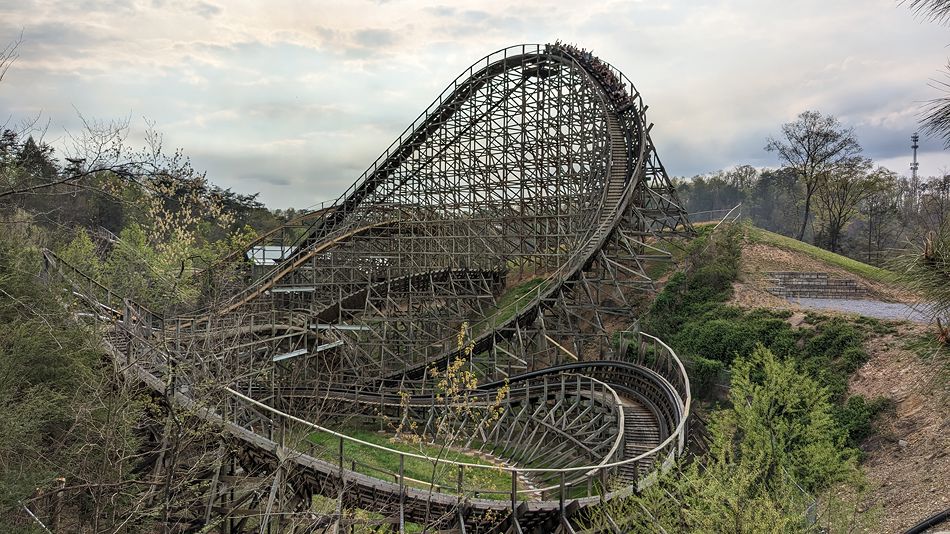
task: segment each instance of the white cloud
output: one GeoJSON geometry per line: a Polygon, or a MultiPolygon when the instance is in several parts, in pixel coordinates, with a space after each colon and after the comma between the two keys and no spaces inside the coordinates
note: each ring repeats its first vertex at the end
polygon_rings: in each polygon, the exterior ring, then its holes
{"type": "MultiPolygon", "coordinates": [[[[479,57],[510,44],[563,39],[580,43],[623,70],[637,85],[649,106],[660,156],[672,173],[689,175],[739,163],[772,164],[772,156],[762,150],[766,137],[806,108],[835,114],[856,128],[869,154],[903,172],[908,137],[916,128],[918,104],[936,93],[926,85],[946,61],[950,29],[919,21],[891,0],[798,0],[684,0],[663,2],[500,0],[477,2],[406,0],[398,2],[354,2],[132,0],[107,2],[38,0],[33,3],[0,2],[0,40],[9,41],[24,28],[21,58],[0,87],[0,108],[20,118],[42,109],[58,130],[76,128],[74,107],[94,117],[148,117],[155,120],[170,145],[183,147],[214,181],[242,192],[262,191],[261,199],[276,208],[335,197],[436,97],[446,84],[479,57]]],[[[928,161],[949,161],[936,145],[929,148],[928,161]]]]}

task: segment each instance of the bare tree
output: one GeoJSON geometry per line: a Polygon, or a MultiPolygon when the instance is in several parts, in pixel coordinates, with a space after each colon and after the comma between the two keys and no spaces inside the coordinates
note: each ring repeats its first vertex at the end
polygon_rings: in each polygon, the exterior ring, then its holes
{"type": "Polygon", "coordinates": [[[765,149],[771,152],[777,152],[785,167],[795,172],[805,187],[804,211],[797,239],[803,241],[811,211],[811,203],[824,178],[839,170],[854,164],[860,158],[861,148],[854,135],[853,129],[843,127],[838,119],[831,115],[825,116],[817,111],[805,111],[800,114],[794,122],[785,123],[782,127],[783,139],[769,138],[765,149]]]}
{"type": "Polygon", "coordinates": [[[913,231],[908,229],[910,218],[906,217],[902,207],[904,197],[912,195],[907,190],[910,186],[906,179],[902,179],[892,171],[886,171],[881,176],[881,181],[878,188],[870,194],[864,202],[863,213],[866,218],[867,244],[867,263],[872,264],[879,263],[878,255],[887,247],[895,246],[899,238],[904,232],[913,231]]]}
{"type": "Polygon", "coordinates": [[[188,161],[180,152],[165,155],[161,146],[161,137],[150,128],[147,134],[147,146],[140,150],[134,150],[125,143],[130,123],[127,119],[116,121],[100,121],[90,120],[79,114],[84,127],[78,134],[66,133],[71,145],[66,147],[66,164],[49,172],[39,172],[25,168],[0,189],[0,198],[37,192],[63,186],[76,186],[97,176],[108,174],[127,182],[137,183],[148,190],[161,194],[160,188],[156,186],[170,176],[199,177],[188,161]]]}
{"type": "Polygon", "coordinates": [[[22,41],[22,31],[20,36],[15,40],[8,44],[2,49],[0,49],[0,81],[2,81],[6,73],[19,56],[18,55],[17,50],[22,41]]]}
{"type": "Polygon", "coordinates": [[[821,244],[835,253],[841,249],[842,234],[846,226],[858,213],[863,202],[876,191],[880,189],[891,171],[881,168],[871,173],[871,160],[862,158],[846,168],[839,169],[825,178],[816,192],[816,208],[820,224],[821,244]]]}
{"type": "MultiPolygon", "coordinates": [[[[149,125],[148,141],[150,145],[140,152],[131,151],[125,142],[129,128],[129,121],[91,121],[79,114],[84,127],[78,135],[66,134],[72,146],[67,147],[66,163],[63,168],[44,173],[22,169],[7,180],[0,192],[0,198],[46,190],[62,185],[74,185],[102,173],[110,173],[122,179],[140,183],[171,173],[192,170],[177,152],[172,158],[162,154],[160,139],[149,125]]],[[[22,40],[22,34],[0,50],[0,83],[19,56],[18,50],[22,40]]],[[[40,120],[38,116],[28,122],[22,130],[27,132],[40,120]]],[[[52,152],[42,141],[38,144],[52,152]]],[[[12,132],[0,132],[7,136],[12,132]]]]}
{"type": "Polygon", "coordinates": [[[947,217],[950,212],[950,174],[944,172],[941,176],[929,178],[921,184],[921,193],[915,219],[923,232],[944,232],[947,227],[947,217]]]}

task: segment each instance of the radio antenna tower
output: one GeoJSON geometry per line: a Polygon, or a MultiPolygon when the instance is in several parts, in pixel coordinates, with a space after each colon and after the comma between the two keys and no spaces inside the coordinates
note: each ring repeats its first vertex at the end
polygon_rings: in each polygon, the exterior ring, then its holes
{"type": "Polygon", "coordinates": [[[914,133],[911,138],[912,140],[913,160],[910,166],[912,173],[912,180],[916,183],[918,175],[919,164],[917,160],[917,153],[919,137],[918,133],[914,133]]]}

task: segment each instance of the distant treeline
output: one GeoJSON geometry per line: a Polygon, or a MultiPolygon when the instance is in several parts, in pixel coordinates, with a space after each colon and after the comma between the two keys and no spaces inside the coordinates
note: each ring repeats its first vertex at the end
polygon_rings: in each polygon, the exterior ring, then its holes
{"type": "Polygon", "coordinates": [[[823,248],[874,264],[882,263],[888,250],[905,249],[913,243],[920,244],[922,236],[940,233],[944,228],[950,196],[950,175],[912,180],[876,164],[865,156],[852,128],[842,125],[836,117],[815,111],[804,111],[794,121],[781,125],[781,135],[767,139],[765,150],[776,154],[782,165],[775,169],[758,169],[749,165],[675,180],[681,200],[699,222],[715,216],[708,211],[727,210],[742,203],[741,214],[759,227],[817,245],[823,248]]]}
{"type": "MultiPolygon", "coordinates": [[[[822,185],[816,193],[815,205],[808,218],[804,240],[825,248],[871,264],[880,264],[888,251],[907,248],[911,243],[917,243],[930,232],[939,232],[945,225],[950,207],[950,175],[912,180],[882,167],[860,176],[822,185]]],[[[785,168],[759,170],[747,164],[735,168],[676,180],[677,191],[687,210],[699,221],[722,217],[727,210],[741,204],[741,216],[762,228],[795,238],[802,220],[805,186],[793,170],[785,168]]]]}

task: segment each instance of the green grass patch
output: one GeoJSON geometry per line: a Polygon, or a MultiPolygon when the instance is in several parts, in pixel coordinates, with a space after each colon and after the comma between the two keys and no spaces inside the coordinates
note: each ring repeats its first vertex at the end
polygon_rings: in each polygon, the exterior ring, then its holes
{"type": "Polygon", "coordinates": [[[531,300],[530,293],[544,290],[546,279],[542,278],[536,278],[524,282],[513,287],[505,292],[498,300],[494,308],[487,313],[485,322],[481,323],[475,334],[478,334],[502,324],[509,320],[531,300]]]}
{"type": "MultiPolygon", "coordinates": [[[[393,440],[391,435],[363,429],[347,429],[341,432],[353,438],[399,451],[452,461],[492,466],[491,462],[455,449],[448,448],[444,450],[438,445],[407,443],[393,440]]],[[[355,461],[355,471],[381,479],[395,481],[399,471],[399,455],[369,446],[344,440],[344,466],[351,469],[355,461]]],[[[403,470],[408,485],[421,489],[429,489],[429,480],[442,487],[447,492],[455,492],[458,484],[458,467],[439,463],[433,471],[433,461],[405,456],[403,470]]],[[[464,469],[463,487],[467,490],[485,490],[503,492],[511,492],[511,478],[508,472],[498,469],[468,468],[464,469]]],[[[331,463],[339,462],[339,438],[325,432],[317,432],[309,435],[307,439],[315,445],[315,455],[331,463]]]]}
{"type": "Polygon", "coordinates": [[[782,235],[751,226],[747,230],[747,235],[751,241],[770,245],[805,254],[825,263],[841,268],[847,271],[873,281],[890,284],[897,283],[896,275],[892,272],[885,269],[869,265],[864,263],[782,235]]]}

